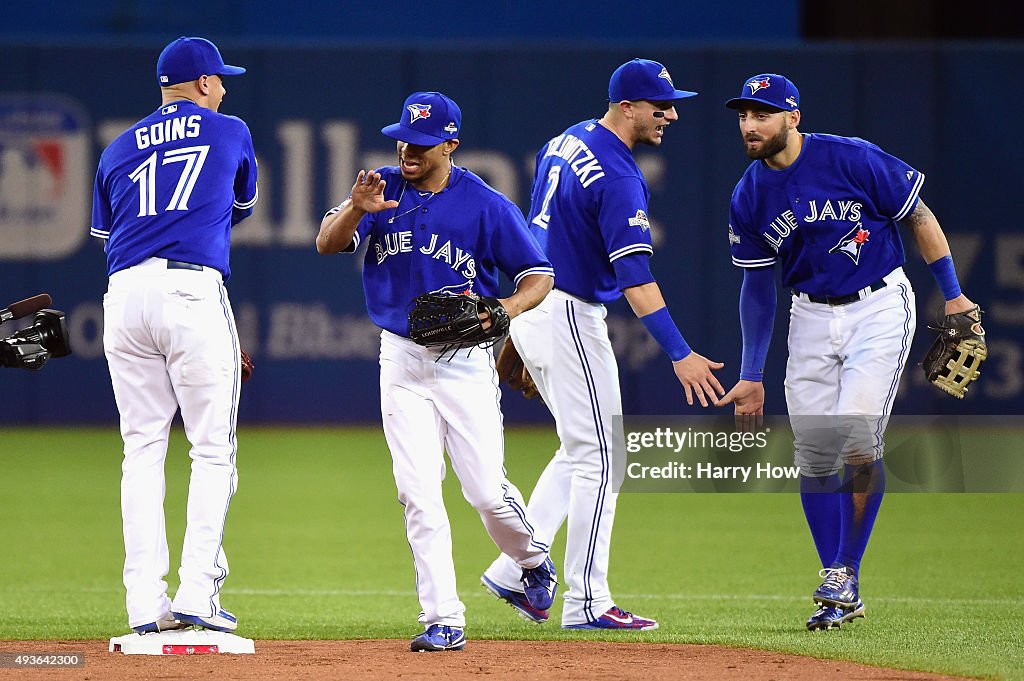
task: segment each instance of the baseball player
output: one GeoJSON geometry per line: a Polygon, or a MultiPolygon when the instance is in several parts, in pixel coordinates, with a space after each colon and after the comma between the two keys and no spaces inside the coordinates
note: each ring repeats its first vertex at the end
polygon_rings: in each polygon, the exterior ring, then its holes
{"type": "MultiPolygon", "coordinates": [[[[666,68],[655,60],[635,59],[617,68],[610,78],[608,110],[601,119],[581,121],[545,144],[538,154],[529,225],[556,270],[556,288],[540,306],[512,321],[511,335],[554,418],[561,446],[542,474],[530,498],[529,510],[536,521],[537,537],[548,544],[568,517],[564,579],[567,586],[561,626],[571,629],[645,630],[658,628],[657,621],[629,613],[615,605],[607,581],[611,534],[617,495],[611,489],[611,453],[614,446],[613,418],[622,414],[617,364],[605,324],[606,304],[625,295],[633,310],[666,353],[691,405],[695,396],[703,406],[725,392],[711,371],[723,367],[691,350],[673,321],[648,264],[653,251],[647,214],[649,190],[631,152],[638,145],[660,146],[666,129],[678,119],[674,102],[697,94],[676,89],[666,68]]],[[[481,576],[484,587],[532,620],[542,621],[547,614],[534,612],[516,586],[516,565],[502,555],[481,576]]]]}
{"type": "Polygon", "coordinates": [[[865,615],[858,585],[860,565],[884,492],[883,434],[909,351],[916,321],[914,292],[903,271],[904,251],[897,223],[910,231],[943,292],[947,314],[970,310],[975,306],[960,290],[947,241],[934,215],[919,197],[924,174],[863,139],[800,132],[800,95],[795,85],[782,75],[767,73],[749,78],[726,106],[738,112],[740,133],[751,163],[734,190],[731,201],[729,235],[733,263],[745,271],[739,301],[743,343],[741,379],[718,404],[734,404],[737,415],[763,415],[763,368],[772,330],[776,300],[773,266],[780,265],[783,285],[792,290],[785,395],[795,437],[795,461],[801,468],[801,501],[821,561],[824,580],[812,597],[821,606],[806,623],[808,629],[829,629],[865,615]],[[839,425],[851,434],[832,443],[839,425]]]}
{"type": "Polygon", "coordinates": [[[386,439],[393,458],[393,469],[414,563],[424,631],[411,642],[412,651],[460,650],[464,647],[465,607],[457,595],[449,522],[442,497],[446,449],[466,499],[478,510],[488,533],[500,549],[513,558],[518,570],[517,585],[540,611],[548,608],[554,597],[556,579],[547,544],[535,538],[534,527],[518,489],[506,479],[503,464],[503,428],[493,356],[489,351],[472,348],[447,353],[417,345],[408,338],[408,314],[414,297],[426,292],[497,296],[499,270],[516,283],[516,292],[500,301],[512,318],[537,305],[553,287],[553,269],[528,231],[520,209],[470,171],[453,163],[452,154],[458,148],[462,114],[454,101],[439,92],[415,92],[405,100],[399,122],[383,128],[382,133],[397,140],[399,166],[359,172],[349,198],[325,215],[316,242],[319,253],[353,252],[363,241],[368,242],[363,273],[366,302],[371,319],[382,328],[380,362],[381,408],[386,439]]]}
{"type": "Polygon", "coordinates": [[[244,68],[226,65],[214,44],[200,37],[181,37],[165,47],[156,63],[162,106],[117,137],[102,154],[96,174],[91,234],[105,240],[109,286],[104,298],[104,346],[125,443],[121,493],[125,551],[124,578],[129,625],[141,634],[192,625],[223,631],[236,630],[236,618],[220,606],[220,592],[229,569],[222,545],[226,513],[237,485],[235,432],[240,380],[240,350],[232,311],[224,284],[229,278],[230,227],[250,214],[257,199],[257,172],[252,140],[246,124],[238,118],[217,113],[226,92],[222,77],[245,73],[244,68]],[[164,467],[170,423],[179,407],[191,450],[192,465],[179,586],[172,603],[167,594],[168,552],[163,509],[164,467]]]}

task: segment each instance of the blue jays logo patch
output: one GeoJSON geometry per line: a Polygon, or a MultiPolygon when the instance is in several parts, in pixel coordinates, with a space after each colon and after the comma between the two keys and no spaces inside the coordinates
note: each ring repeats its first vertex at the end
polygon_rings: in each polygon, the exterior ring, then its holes
{"type": "Polygon", "coordinates": [[[674,84],[666,67],[664,67],[658,75],[658,78],[662,78],[666,80],[674,86],[674,84]]]}
{"type": "Polygon", "coordinates": [[[858,222],[838,243],[829,250],[830,254],[840,252],[851,258],[855,265],[858,265],[863,245],[868,241],[870,232],[862,228],[862,223],[858,222]]]}
{"type": "Polygon", "coordinates": [[[432,105],[410,104],[407,108],[410,113],[410,124],[420,119],[428,119],[431,115],[430,110],[432,105]]]}
{"type": "Polygon", "coordinates": [[[749,87],[751,91],[750,94],[753,95],[761,89],[764,89],[770,87],[770,79],[766,77],[766,78],[752,80],[746,83],[746,87],[749,87]]]}

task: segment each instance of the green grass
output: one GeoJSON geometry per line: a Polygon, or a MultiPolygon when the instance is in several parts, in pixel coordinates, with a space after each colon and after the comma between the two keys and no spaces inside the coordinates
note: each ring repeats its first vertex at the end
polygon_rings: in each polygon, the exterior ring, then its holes
{"type": "MultiPolygon", "coordinates": [[[[1009,679],[1024,679],[1024,582],[1018,574],[1024,559],[1024,495],[891,494],[886,497],[861,576],[869,616],[839,631],[807,633],[802,623],[813,610],[809,595],[817,584],[816,559],[796,494],[625,494],[620,497],[611,561],[612,589],[620,605],[661,620],[661,630],[628,637],[644,641],[723,644],[858,661],[875,665],[1009,679]]],[[[239,437],[239,488],[230,512],[225,543],[232,570],[222,601],[241,618],[243,633],[258,639],[411,637],[418,629],[412,565],[384,438],[377,429],[244,429],[239,437]]],[[[20,430],[0,430],[0,639],[101,639],[127,631],[120,573],[123,556],[119,506],[120,440],[114,429],[20,430]]],[[[483,592],[477,580],[496,552],[473,509],[463,500],[453,473],[446,482],[461,595],[466,603],[470,638],[622,640],[622,635],[560,631],[558,603],[549,624],[537,627],[515,618],[511,610],[483,592]]],[[[188,465],[187,441],[176,431],[168,459],[167,504],[173,590],[183,528],[188,465]]],[[[548,430],[512,430],[507,440],[509,478],[528,491],[556,444],[548,430]]],[[[563,536],[556,541],[555,562],[560,565],[563,536]]]]}

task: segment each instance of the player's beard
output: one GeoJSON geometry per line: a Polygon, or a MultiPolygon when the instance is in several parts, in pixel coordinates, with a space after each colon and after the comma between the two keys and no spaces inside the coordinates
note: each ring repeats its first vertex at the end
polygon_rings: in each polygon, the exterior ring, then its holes
{"type": "Polygon", "coordinates": [[[751,160],[762,160],[774,156],[782,151],[786,148],[788,137],[788,129],[784,127],[777,134],[761,141],[760,149],[751,149],[746,145],[747,141],[744,137],[744,148],[747,155],[751,160]]]}
{"type": "MultiPolygon", "coordinates": [[[[653,125],[647,122],[642,122],[638,120],[634,120],[633,127],[633,134],[634,140],[639,143],[651,146],[659,146],[663,137],[658,137],[656,133],[657,127],[665,124],[661,123],[653,125]]],[[[664,129],[667,130],[667,124],[664,129]]]]}

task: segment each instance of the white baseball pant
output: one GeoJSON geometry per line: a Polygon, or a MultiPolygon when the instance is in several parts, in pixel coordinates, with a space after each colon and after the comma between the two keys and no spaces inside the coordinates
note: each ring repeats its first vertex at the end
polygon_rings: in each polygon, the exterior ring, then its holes
{"type": "Polygon", "coordinates": [[[382,420],[386,439],[391,452],[399,502],[404,506],[406,533],[414,559],[417,592],[422,610],[418,620],[425,625],[465,626],[465,607],[457,593],[450,525],[442,497],[446,450],[467,501],[479,512],[486,529],[499,549],[513,558],[509,560],[520,577],[523,569],[538,567],[548,556],[548,545],[535,539],[535,531],[519,490],[505,478],[503,425],[498,384],[492,352],[475,348],[439,358],[439,350],[422,347],[408,339],[383,330],[381,337],[380,372],[382,420]]]}
{"type": "Polygon", "coordinates": [[[125,559],[123,576],[130,627],[154,622],[170,610],[210,617],[219,611],[219,593],[229,568],[222,545],[226,514],[237,484],[235,431],[240,384],[239,347],[232,310],[220,273],[213,269],[169,269],[165,259],[153,258],[111,275],[104,299],[104,344],[124,442],[121,490],[125,559]],[[191,444],[191,469],[179,588],[172,603],[167,594],[168,551],[163,503],[165,492],[164,468],[170,425],[179,406],[187,438],[191,444]]]}
{"type": "Polygon", "coordinates": [[[896,395],[901,375],[906,365],[916,326],[915,294],[901,267],[884,277],[886,286],[867,295],[857,302],[836,306],[812,302],[799,295],[793,297],[790,311],[789,354],[785,383],[786,400],[795,437],[795,460],[805,475],[826,476],[839,470],[844,463],[863,464],[883,457],[883,436],[896,395]],[[837,458],[836,431],[840,433],[837,458]]]}
{"type": "MultiPolygon", "coordinates": [[[[565,563],[560,579],[565,585],[562,625],[582,624],[599,618],[614,604],[607,581],[611,536],[617,497],[612,488],[613,417],[623,414],[617,364],[605,324],[606,308],[554,289],[539,306],[512,320],[511,335],[546,404],[553,414],[561,446],[543,472],[530,498],[528,510],[535,523],[535,535],[548,546],[568,516],[565,563]]],[[[502,587],[520,591],[515,564],[506,556],[501,556],[485,571],[488,578],[502,587]]]]}

